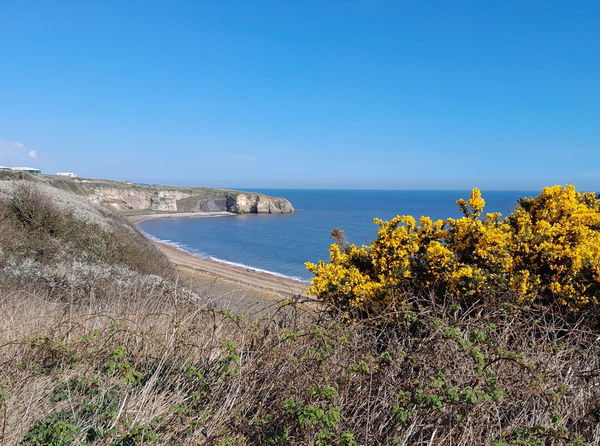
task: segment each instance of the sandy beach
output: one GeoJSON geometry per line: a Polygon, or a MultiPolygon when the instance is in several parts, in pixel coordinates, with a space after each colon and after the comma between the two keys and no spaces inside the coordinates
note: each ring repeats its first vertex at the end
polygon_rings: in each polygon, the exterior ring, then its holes
{"type": "MultiPolygon", "coordinates": [[[[291,299],[306,302],[317,302],[305,294],[308,283],[255,270],[208,259],[197,257],[167,244],[153,241],[158,248],[163,252],[179,272],[183,274],[183,279],[198,292],[211,299],[219,306],[230,307],[234,310],[246,313],[255,311],[261,312],[268,307],[278,306],[282,300],[291,299]]],[[[150,214],[127,216],[132,223],[137,224],[148,219],[181,217],[194,218],[201,218],[230,215],[234,214],[224,212],[210,213],[197,213],[150,214]]]]}
{"type": "Polygon", "coordinates": [[[126,215],[126,218],[132,223],[137,224],[143,221],[156,219],[171,218],[203,218],[210,217],[233,216],[238,214],[227,212],[188,212],[186,213],[182,212],[177,213],[158,213],[148,214],[130,215],[126,215]]]}
{"type": "Polygon", "coordinates": [[[181,272],[193,277],[202,277],[206,279],[215,279],[229,283],[235,286],[249,290],[278,299],[303,296],[308,283],[295,280],[228,264],[208,259],[203,259],[192,255],[166,244],[155,242],[156,245],[181,272]]]}

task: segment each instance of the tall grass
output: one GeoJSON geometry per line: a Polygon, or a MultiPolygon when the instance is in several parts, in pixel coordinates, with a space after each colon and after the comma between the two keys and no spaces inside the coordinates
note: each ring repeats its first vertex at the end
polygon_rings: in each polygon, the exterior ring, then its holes
{"type": "Polygon", "coordinates": [[[566,321],[551,312],[510,307],[458,309],[440,305],[418,313],[419,300],[402,314],[396,325],[382,332],[365,325],[348,326],[315,313],[310,320],[294,318],[260,322],[224,311],[214,310],[176,294],[166,298],[160,293],[134,295],[125,293],[107,300],[91,298],[62,303],[50,300],[43,293],[0,292],[0,444],[96,444],[100,445],[143,444],[170,445],[205,444],[368,445],[581,444],[600,443],[600,350],[597,332],[587,327],[585,319],[566,321]]]}

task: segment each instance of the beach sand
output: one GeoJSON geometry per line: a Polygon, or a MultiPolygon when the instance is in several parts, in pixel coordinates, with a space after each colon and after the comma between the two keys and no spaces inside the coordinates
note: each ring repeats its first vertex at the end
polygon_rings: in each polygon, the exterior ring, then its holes
{"type": "Polygon", "coordinates": [[[182,212],[177,213],[163,213],[143,214],[125,215],[126,218],[132,223],[136,224],[146,220],[158,219],[167,218],[193,218],[195,217],[200,218],[213,217],[230,216],[234,216],[238,214],[227,212],[188,212],[186,213],[182,212]]]}
{"type": "MultiPolygon", "coordinates": [[[[283,301],[290,300],[301,302],[303,307],[318,308],[317,301],[312,297],[307,296],[305,292],[310,283],[296,280],[208,259],[197,257],[167,244],[153,241],[156,246],[163,252],[181,275],[180,280],[199,294],[207,299],[216,307],[229,309],[233,312],[247,314],[260,314],[264,316],[265,312],[270,313],[279,309],[283,301]]],[[[236,215],[228,213],[196,213],[157,214],[135,215],[126,217],[134,224],[150,219],[180,217],[190,217],[197,218],[230,215],[236,215]]]]}

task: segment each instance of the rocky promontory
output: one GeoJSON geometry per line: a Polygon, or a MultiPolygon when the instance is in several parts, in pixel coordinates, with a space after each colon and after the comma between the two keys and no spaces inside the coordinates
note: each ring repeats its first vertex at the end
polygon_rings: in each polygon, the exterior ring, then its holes
{"type": "Polygon", "coordinates": [[[119,211],[137,211],[178,212],[227,212],[239,214],[285,214],[295,212],[292,204],[285,198],[267,196],[263,194],[204,188],[177,188],[166,186],[127,187],[108,187],[87,185],[87,189],[91,191],[88,196],[91,201],[108,206],[119,211]]]}
{"type": "MultiPolygon", "coordinates": [[[[19,173],[19,178],[47,184],[62,189],[68,190],[82,195],[92,202],[125,214],[158,213],[180,213],[227,212],[239,214],[286,214],[294,212],[294,207],[286,198],[272,197],[264,194],[232,190],[201,187],[185,187],[162,185],[156,185],[99,179],[57,177],[50,175],[35,175],[19,173]]],[[[7,179],[15,177],[17,173],[9,172],[2,172],[1,176],[7,179]]]]}
{"type": "Polygon", "coordinates": [[[94,187],[88,197],[91,201],[108,206],[119,211],[136,211],[181,212],[227,212],[239,214],[285,214],[295,212],[292,205],[286,198],[274,197],[256,193],[242,193],[234,191],[229,191],[225,193],[223,198],[205,198],[206,193],[200,193],[196,191],[161,189],[160,186],[155,188],[139,189],[134,190],[126,188],[122,189],[113,187],[94,187]]]}

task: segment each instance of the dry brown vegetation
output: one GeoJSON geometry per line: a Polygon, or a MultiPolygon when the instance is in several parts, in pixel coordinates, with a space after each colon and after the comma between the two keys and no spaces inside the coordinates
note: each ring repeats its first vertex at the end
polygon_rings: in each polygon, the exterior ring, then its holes
{"type": "Polygon", "coordinates": [[[109,301],[82,298],[76,302],[55,302],[42,294],[4,291],[0,300],[1,357],[0,380],[3,394],[0,413],[1,444],[93,444],[105,445],[148,444],[169,445],[206,444],[290,444],[351,445],[360,444],[451,445],[494,444],[503,445],[596,444],[600,441],[599,408],[600,360],[597,333],[581,321],[566,321],[549,312],[509,307],[460,309],[441,305],[423,311],[405,310],[401,322],[382,333],[361,325],[346,326],[328,318],[302,322],[293,318],[258,322],[172,296],[166,300],[163,295],[115,296],[109,301]]]}
{"type": "Polygon", "coordinates": [[[6,282],[13,286],[23,287],[47,285],[47,290],[57,295],[66,291],[79,293],[93,290],[100,294],[119,279],[128,280],[133,278],[164,277],[174,277],[168,260],[136,229],[123,218],[88,202],[82,198],[71,193],[26,181],[0,181],[0,232],[0,267],[3,273],[0,277],[0,282],[6,282]]]}
{"type": "MultiPolygon", "coordinates": [[[[126,231],[103,239],[100,248],[74,239],[91,240],[100,229],[84,224],[74,226],[75,216],[44,209],[49,200],[30,198],[36,216],[21,218],[10,200],[27,194],[18,188],[16,194],[5,196],[1,206],[0,259],[0,444],[12,445],[260,445],[523,445],[527,446],[600,444],[600,339],[597,315],[590,312],[566,315],[556,308],[514,306],[508,297],[467,307],[419,296],[408,298],[390,326],[379,325],[372,320],[350,325],[341,323],[334,314],[279,312],[270,320],[207,307],[210,296],[197,296],[169,282],[169,270],[145,240],[126,231]],[[49,267],[81,252],[79,274],[98,274],[99,278],[77,287],[73,278],[54,287],[48,278],[60,277],[49,267]],[[30,259],[37,256],[29,268],[47,271],[33,279],[28,268],[18,269],[10,259],[30,259]],[[162,282],[146,282],[144,277],[157,277],[162,270],[166,275],[162,282]],[[125,254],[115,247],[135,243],[125,254]],[[116,265],[127,269],[129,275],[109,269],[116,265]],[[114,277],[103,276],[107,267],[114,277]]],[[[120,223],[106,214],[118,229],[120,223]]]]}

